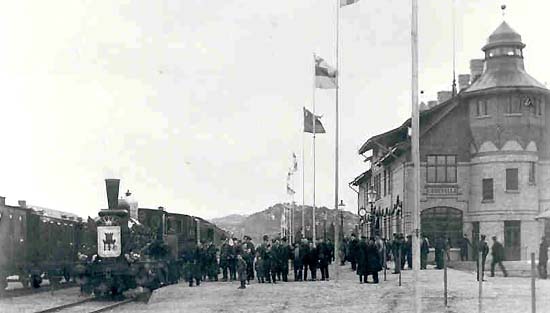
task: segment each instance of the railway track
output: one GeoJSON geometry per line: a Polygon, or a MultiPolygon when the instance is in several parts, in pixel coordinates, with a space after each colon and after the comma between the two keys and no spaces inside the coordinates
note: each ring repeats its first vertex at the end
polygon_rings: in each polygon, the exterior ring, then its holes
{"type": "Polygon", "coordinates": [[[136,301],[138,297],[134,297],[127,299],[119,301],[106,301],[98,300],[92,297],[74,302],[65,304],[58,306],[35,312],[36,313],[45,313],[62,312],[66,313],[73,312],[77,312],[96,313],[105,312],[120,306],[136,301]]]}

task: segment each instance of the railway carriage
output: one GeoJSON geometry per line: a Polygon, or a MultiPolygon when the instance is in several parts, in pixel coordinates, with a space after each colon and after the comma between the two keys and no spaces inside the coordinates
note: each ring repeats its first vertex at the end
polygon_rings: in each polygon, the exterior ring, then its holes
{"type": "Polygon", "coordinates": [[[71,277],[73,263],[76,256],[80,235],[80,221],[73,216],[65,215],[60,212],[56,215],[46,213],[40,208],[27,207],[24,201],[20,201],[18,206],[5,205],[5,199],[1,197],[0,208],[0,291],[7,287],[7,277],[17,275],[20,281],[25,287],[30,284],[34,287],[39,287],[44,277],[54,284],[59,282],[63,277],[68,281],[71,277]]]}

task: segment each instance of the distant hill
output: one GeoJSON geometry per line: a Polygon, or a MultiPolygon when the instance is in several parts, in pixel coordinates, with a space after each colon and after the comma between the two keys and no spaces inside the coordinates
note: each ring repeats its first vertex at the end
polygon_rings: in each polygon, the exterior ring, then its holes
{"type": "MultiPolygon", "coordinates": [[[[221,228],[233,233],[236,238],[242,238],[244,234],[252,237],[254,242],[259,243],[263,235],[267,235],[271,238],[279,236],[280,232],[281,217],[284,207],[290,205],[278,203],[262,211],[247,216],[234,214],[210,220],[221,228]]],[[[325,207],[318,207],[316,210],[316,229],[317,237],[323,237],[326,229],[326,236],[333,239],[335,226],[331,225],[339,214],[333,209],[329,209],[325,207]]],[[[294,232],[299,233],[302,223],[302,210],[305,214],[306,237],[312,237],[312,206],[295,206],[294,213],[294,232]]],[[[358,224],[359,217],[351,212],[343,211],[344,225],[344,233],[347,235],[354,231],[354,227],[358,224]]]]}
{"type": "Polygon", "coordinates": [[[211,222],[215,224],[219,227],[227,231],[231,232],[235,234],[242,232],[242,226],[246,219],[247,219],[248,215],[231,214],[231,215],[226,216],[212,219],[211,222]]]}

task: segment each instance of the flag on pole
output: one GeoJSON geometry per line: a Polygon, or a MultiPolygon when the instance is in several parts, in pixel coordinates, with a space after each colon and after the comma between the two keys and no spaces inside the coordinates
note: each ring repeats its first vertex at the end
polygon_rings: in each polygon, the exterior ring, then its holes
{"type": "Polygon", "coordinates": [[[295,193],[295,192],[290,186],[291,179],[291,175],[293,174],[290,170],[287,174],[287,182],[286,180],[287,194],[290,195],[294,195],[295,193]]]}
{"type": "Polygon", "coordinates": [[[292,154],[293,158],[293,163],[292,172],[294,173],[298,171],[298,167],[297,158],[295,154],[295,153],[292,154]]]}
{"type": "Polygon", "coordinates": [[[294,195],[296,193],[287,183],[287,194],[290,195],[294,195]]]}
{"type": "MultiPolygon", "coordinates": [[[[313,133],[313,114],[308,110],[305,107],[303,108],[304,112],[304,132],[309,133],[313,133]]],[[[316,116],[315,119],[315,133],[319,134],[320,133],[326,133],[326,132],[320,120],[320,116],[316,116]]]]}
{"type": "Polygon", "coordinates": [[[315,84],[316,87],[322,89],[335,89],[337,85],[336,81],[337,73],[336,69],[327,64],[325,60],[315,55],[315,77],[316,75],[315,84]]]}
{"type": "Polygon", "coordinates": [[[340,0],[340,7],[343,7],[357,2],[360,0],[340,0]]]}

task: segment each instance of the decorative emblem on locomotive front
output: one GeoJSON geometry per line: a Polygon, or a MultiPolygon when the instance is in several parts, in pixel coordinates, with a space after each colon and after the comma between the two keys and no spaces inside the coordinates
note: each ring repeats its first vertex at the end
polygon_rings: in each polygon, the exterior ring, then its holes
{"type": "Polygon", "coordinates": [[[101,257],[117,257],[121,255],[121,244],[120,246],[121,238],[121,231],[120,226],[100,226],[97,228],[98,234],[98,255],[101,257]]]}

